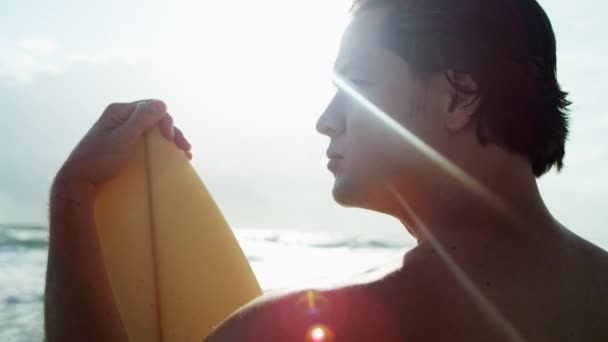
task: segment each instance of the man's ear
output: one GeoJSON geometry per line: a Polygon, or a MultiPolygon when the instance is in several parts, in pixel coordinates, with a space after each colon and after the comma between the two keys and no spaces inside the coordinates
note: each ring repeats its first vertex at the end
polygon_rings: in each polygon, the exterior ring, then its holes
{"type": "Polygon", "coordinates": [[[445,74],[446,81],[448,82],[451,99],[445,113],[444,121],[447,129],[452,132],[456,132],[462,130],[471,122],[476,111],[479,106],[480,99],[478,91],[478,85],[469,74],[457,72],[449,69],[445,74]]]}

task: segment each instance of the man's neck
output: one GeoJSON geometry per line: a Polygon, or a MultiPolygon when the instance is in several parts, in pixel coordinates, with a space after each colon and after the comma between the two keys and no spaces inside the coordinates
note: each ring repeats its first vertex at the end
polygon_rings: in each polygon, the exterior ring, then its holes
{"type": "Polygon", "coordinates": [[[514,234],[522,233],[528,237],[540,236],[546,229],[555,227],[556,223],[543,203],[534,176],[526,163],[510,158],[505,159],[479,165],[466,172],[493,195],[500,203],[494,203],[478,191],[470,188],[453,177],[445,177],[442,182],[431,188],[418,198],[408,198],[402,189],[395,189],[394,194],[400,208],[398,217],[415,236],[420,244],[431,238],[462,237],[485,236],[499,232],[514,234]]]}

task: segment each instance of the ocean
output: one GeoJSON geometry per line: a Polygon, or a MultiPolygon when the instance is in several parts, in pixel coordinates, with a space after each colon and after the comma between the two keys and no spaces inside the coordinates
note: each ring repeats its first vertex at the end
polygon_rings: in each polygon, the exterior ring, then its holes
{"type": "MultiPolygon", "coordinates": [[[[414,246],[405,233],[377,236],[331,232],[277,231],[253,229],[236,229],[235,233],[262,287],[265,292],[308,287],[318,287],[337,286],[348,283],[366,281],[377,278],[399,267],[405,252],[414,246]]],[[[48,228],[40,226],[28,226],[0,225],[0,342],[42,341],[44,287],[48,241],[48,228]]]]}

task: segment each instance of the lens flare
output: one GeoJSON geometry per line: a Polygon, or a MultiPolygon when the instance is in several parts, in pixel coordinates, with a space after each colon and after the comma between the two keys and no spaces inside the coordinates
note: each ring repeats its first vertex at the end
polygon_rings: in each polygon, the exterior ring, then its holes
{"type": "MultiPolygon", "coordinates": [[[[333,81],[337,88],[345,93],[354,101],[366,109],[369,113],[385,124],[387,128],[400,135],[403,140],[411,144],[449,175],[467,187],[470,191],[478,196],[490,207],[498,211],[513,223],[515,227],[525,227],[525,223],[520,214],[516,211],[501,198],[473,177],[423,141],[369,100],[353,87],[347,80],[337,73],[333,73],[333,81]]],[[[429,229],[416,214],[401,195],[390,185],[386,185],[409,215],[414,219],[416,225],[421,231],[445,264],[474,302],[503,333],[510,341],[521,342],[526,341],[513,325],[493,304],[480,290],[455,261],[444,247],[434,237],[429,229]]]]}
{"type": "Polygon", "coordinates": [[[296,307],[299,312],[304,313],[310,315],[314,315],[319,313],[329,304],[327,298],[323,295],[315,291],[309,290],[302,294],[296,301],[296,307]]]}
{"type": "Polygon", "coordinates": [[[331,329],[324,325],[314,325],[307,331],[306,342],[333,342],[335,337],[335,336],[331,329]]]}
{"type": "Polygon", "coordinates": [[[325,334],[324,330],[318,327],[316,329],[315,327],[311,333],[311,335],[312,339],[316,341],[320,341],[324,339],[325,335],[325,334]]]}

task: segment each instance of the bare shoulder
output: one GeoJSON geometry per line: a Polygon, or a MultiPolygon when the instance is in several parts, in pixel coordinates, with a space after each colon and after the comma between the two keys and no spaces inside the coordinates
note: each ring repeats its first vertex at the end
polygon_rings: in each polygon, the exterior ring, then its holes
{"type": "Polygon", "coordinates": [[[279,301],[288,295],[264,295],[254,300],[241,308],[223,321],[205,340],[207,342],[232,341],[250,341],[250,329],[262,315],[266,312],[273,310],[272,307],[276,305],[279,301]]]}
{"type": "Polygon", "coordinates": [[[578,277],[587,279],[589,293],[596,297],[594,301],[597,303],[597,300],[601,299],[603,304],[608,305],[608,252],[596,245],[588,241],[578,237],[575,241],[575,251],[578,255],[577,259],[578,263],[574,265],[578,270],[578,277]]]}
{"type": "Polygon", "coordinates": [[[314,340],[320,336],[328,340],[369,341],[379,337],[383,341],[398,341],[397,329],[390,309],[381,297],[377,296],[373,284],[361,284],[327,290],[302,290],[280,295],[265,296],[247,305],[224,321],[205,341],[210,342],[245,341],[301,341],[314,340]]]}
{"type": "Polygon", "coordinates": [[[608,266],[608,252],[600,247],[586,240],[579,237],[577,240],[577,243],[580,248],[586,252],[587,257],[594,261],[599,265],[608,266]]]}
{"type": "Polygon", "coordinates": [[[430,341],[441,340],[464,341],[495,341],[512,340],[504,325],[480,305],[479,299],[470,293],[471,288],[495,307],[526,336],[536,336],[538,340],[562,340],[558,338],[543,339],[544,337],[562,335],[561,325],[593,340],[604,335],[603,322],[594,318],[606,317],[605,309],[608,305],[608,252],[578,237],[570,236],[563,245],[558,243],[550,249],[559,252],[541,253],[549,263],[531,263],[535,258],[513,258],[527,261],[524,265],[499,263],[497,268],[486,254],[481,258],[470,258],[470,253],[460,253],[457,246],[446,245],[452,259],[448,263],[429,245],[417,247],[406,254],[402,268],[377,281],[327,290],[305,290],[263,297],[247,305],[223,322],[206,341],[212,342],[239,341],[300,341],[313,340],[312,336],[333,336],[326,341],[430,341]],[[471,284],[467,287],[457,275],[459,269],[466,273],[471,284]]]}
{"type": "Polygon", "coordinates": [[[454,297],[446,278],[445,271],[439,268],[440,262],[428,257],[423,249],[417,249],[407,254],[402,268],[376,281],[326,290],[304,290],[283,294],[263,297],[244,307],[226,320],[207,338],[207,342],[244,341],[311,341],[316,336],[325,336],[324,341],[427,341],[428,337],[449,338],[455,331],[443,323],[451,321],[450,317],[458,318],[449,312],[450,298],[454,297]]]}
{"type": "Polygon", "coordinates": [[[574,261],[573,268],[577,270],[577,275],[582,279],[588,279],[592,285],[597,285],[597,289],[603,291],[608,297],[608,252],[596,245],[568,231],[567,238],[570,246],[568,258],[574,261]]]}

